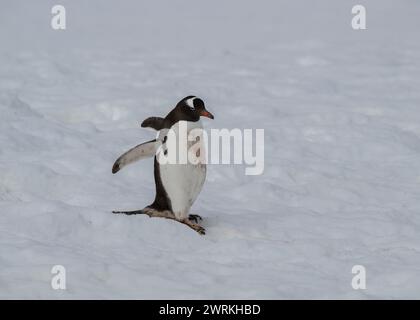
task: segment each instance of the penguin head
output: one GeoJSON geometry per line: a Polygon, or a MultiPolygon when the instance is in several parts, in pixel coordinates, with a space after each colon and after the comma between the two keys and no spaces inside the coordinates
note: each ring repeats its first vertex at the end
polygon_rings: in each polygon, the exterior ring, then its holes
{"type": "Polygon", "coordinates": [[[180,121],[182,120],[195,122],[199,120],[201,116],[211,118],[209,119],[214,119],[214,116],[210,112],[206,110],[203,100],[195,96],[188,96],[179,101],[174,110],[178,119],[176,120],[180,121]]]}

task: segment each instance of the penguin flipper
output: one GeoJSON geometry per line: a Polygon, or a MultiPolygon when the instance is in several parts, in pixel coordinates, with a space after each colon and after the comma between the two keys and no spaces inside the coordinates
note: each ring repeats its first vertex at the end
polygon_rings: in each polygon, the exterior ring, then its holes
{"type": "Polygon", "coordinates": [[[140,210],[124,211],[112,211],[113,214],[118,214],[133,215],[142,214],[146,215],[150,217],[158,217],[176,220],[175,216],[171,211],[167,210],[157,210],[149,206],[145,208],[140,210]]]}
{"type": "Polygon", "coordinates": [[[149,127],[154,129],[158,131],[164,128],[164,118],[158,117],[149,117],[142,122],[141,127],[149,127]]]}
{"type": "Polygon", "coordinates": [[[156,139],[149,141],[136,146],[126,152],[117,159],[114,164],[112,168],[112,173],[115,174],[125,166],[136,161],[147,158],[155,156],[156,153],[160,144],[156,139]]]}
{"type": "MultiPolygon", "coordinates": [[[[150,218],[155,217],[170,219],[174,220],[186,225],[191,228],[197,232],[201,235],[205,235],[205,229],[197,223],[192,221],[191,218],[183,219],[180,220],[176,218],[172,211],[167,210],[159,211],[149,206],[141,210],[125,211],[112,211],[113,214],[120,214],[131,215],[144,214],[149,216],[150,218]]],[[[193,215],[191,216],[196,216],[200,217],[197,215],[193,215]]]]}

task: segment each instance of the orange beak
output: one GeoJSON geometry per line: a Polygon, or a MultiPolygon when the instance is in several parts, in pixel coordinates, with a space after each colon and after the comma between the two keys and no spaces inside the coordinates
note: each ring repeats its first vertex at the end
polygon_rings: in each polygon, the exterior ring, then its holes
{"type": "Polygon", "coordinates": [[[206,110],[202,110],[204,111],[201,111],[200,116],[209,117],[207,118],[214,119],[214,117],[211,113],[206,110]]]}

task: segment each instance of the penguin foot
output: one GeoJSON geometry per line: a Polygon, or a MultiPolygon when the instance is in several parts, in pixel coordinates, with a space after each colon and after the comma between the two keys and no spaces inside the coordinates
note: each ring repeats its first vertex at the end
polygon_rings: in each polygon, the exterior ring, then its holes
{"type": "Polygon", "coordinates": [[[205,229],[201,226],[196,223],[192,222],[188,217],[187,219],[179,220],[178,221],[188,226],[197,232],[201,235],[205,235],[205,229]]]}
{"type": "Polygon", "coordinates": [[[191,221],[197,223],[200,221],[204,220],[203,219],[200,215],[192,214],[190,214],[188,218],[191,221]]]}

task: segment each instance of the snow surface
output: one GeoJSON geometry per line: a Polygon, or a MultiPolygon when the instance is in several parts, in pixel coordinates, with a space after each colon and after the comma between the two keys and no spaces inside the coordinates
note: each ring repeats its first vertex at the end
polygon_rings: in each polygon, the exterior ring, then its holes
{"type": "Polygon", "coordinates": [[[53,31],[50,26],[50,10],[56,1],[0,0],[0,298],[193,298],[271,298],[397,298],[419,298],[420,275],[420,2],[416,0],[304,1],[144,1],[60,0],[67,10],[67,31],[53,31]],[[265,170],[262,176],[244,176],[244,165],[209,165],[207,182],[193,209],[205,218],[206,236],[201,236],[182,225],[169,220],[111,215],[113,209],[139,209],[152,202],[154,195],[152,161],[144,160],[111,175],[113,161],[127,149],[154,137],[153,131],[140,128],[139,123],[150,115],[165,115],[181,97],[192,94],[202,97],[216,120],[203,122],[207,128],[265,128],[265,170]],[[367,10],[367,31],[354,31],[351,27],[351,7],[363,3],[367,10]],[[67,290],[57,291],[50,287],[52,265],[64,265],[67,272],[67,290]],[[367,290],[352,290],[352,266],[361,264],[367,269],[367,290]]]}

